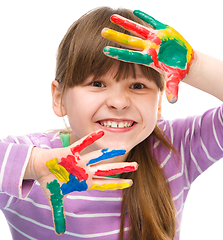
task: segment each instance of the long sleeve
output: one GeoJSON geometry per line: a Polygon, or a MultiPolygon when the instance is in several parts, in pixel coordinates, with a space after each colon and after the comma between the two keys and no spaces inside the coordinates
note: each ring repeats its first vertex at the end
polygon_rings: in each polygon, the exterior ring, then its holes
{"type": "Polygon", "coordinates": [[[177,119],[173,121],[167,121],[163,119],[159,119],[159,125],[170,140],[179,154],[178,155],[165,149],[160,142],[155,140],[153,144],[154,153],[160,166],[164,172],[166,178],[171,190],[177,213],[178,225],[177,231],[179,234],[181,220],[185,202],[189,191],[194,180],[208,168],[217,161],[223,157],[223,105],[217,108],[209,110],[200,116],[190,117],[183,119],[177,119]]]}
{"type": "Polygon", "coordinates": [[[16,137],[14,136],[10,136],[4,140],[0,140],[0,192],[5,193],[10,196],[14,196],[21,199],[26,198],[32,187],[34,182],[33,180],[23,180],[24,175],[31,153],[34,146],[37,147],[47,149],[62,147],[58,131],[53,132],[43,133],[37,133],[16,137]]]}
{"type": "Polygon", "coordinates": [[[200,116],[194,117],[190,117],[184,120],[179,120],[172,124],[173,130],[174,132],[178,133],[173,142],[177,148],[185,165],[185,169],[189,182],[191,183],[201,174],[209,167],[214,163],[223,157],[223,104],[221,107],[214,109],[209,110],[200,116]],[[180,142],[177,136],[179,136],[181,141],[180,142]]]}
{"type": "Polygon", "coordinates": [[[15,196],[19,198],[25,198],[31,189],[33,181],[29,180],[23,181],[23,177],[31,154],[32,149],[34,146],[30,140],[26,137],[21,138],[11,137],[11,136],[6,139],[0,141],[0,191],[6,193],[6,194],[15,196]]]}

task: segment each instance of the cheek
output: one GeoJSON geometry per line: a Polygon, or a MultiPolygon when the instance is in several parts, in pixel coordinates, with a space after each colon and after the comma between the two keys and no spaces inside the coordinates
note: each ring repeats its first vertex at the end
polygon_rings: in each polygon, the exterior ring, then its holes
{"type": "Polygon", "coordinates": [[[67,91],[65,96],[64,99],[64,105],[69,122],[72,129],[77,125],[79,127],[80,127],[80,123],[85,121],[87,119],[87,115],[89,112],[90,111],[86,111],[86,106],[85,99],[80,97],[82,96],[76,91],[72,89],[71,89],[67,91]]]}
{"type": "Polygon", "coordinates": [[[141,104],[141,113],[143,124],[144,133],[145,137],[148,137],[153,131],[155,127],[157,122],[158,110],[158,95],[157,97],[149,99],[146,100],[142,106],[141,104]]]}

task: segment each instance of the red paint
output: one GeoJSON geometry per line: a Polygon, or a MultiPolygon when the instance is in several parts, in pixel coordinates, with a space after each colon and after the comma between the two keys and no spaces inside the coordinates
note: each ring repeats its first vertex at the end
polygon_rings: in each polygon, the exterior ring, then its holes
{"type": "Polygon", "coordinates": [[[128,172],[135,171],[136,169],[136,167],[132,166],[127,166],[123,168],[119,168],[107,170],[97,170],[94,175],[97,176],[107,176],[119,174],[126,172],[128,172]]]}
{"type": "Polygon", "coordinates": [[[166,87],[166,93],[167,97],[171,94],[172,94],[172,98],[178,98],[179,82],[183,79],[184,79],[189,70],[188,66],[187,68],[183,70],[181,69],[168,66],[161,62],[160,61],[159,66],[162,70],[166,72],[167,76],[166,87]]]}
{"type": "Polygon", "coordinates": [[[112,15],[114,16],[111,16],[111,21],[116,24],[123,27],[124,28],[131,31],[131,32],[135,32],[136,34],[141,36],[146,39],[148,39],[152,42],[158,45],[162,44],[161,43],[161,40],[156,34],[152,32],[144,26],[142,26],[131,21],[122,17],[116,15],[112,15]]]}
{"type": "Polygon", "coordinates": [[[158,59],[156,50],[152,48],[150,48],[148,52],[151,56],[152,59],[155,66],[158,67],[159,63],[159,59],[158,59]]]}
{"type": "Polygon", "coordinates": [[[81,160],[80,159],[80,156],[75,156],[69,155],[65,158],[62,158],[60,163],[59,164],[65,168],[68,172],[77,177],[79,181],[83,180],[87,180],[88,176],[88,175],[85,170],[81,167],[77,166],[77,161],[81,160]]]}
{"type": "Polygon", "coordinates": [[[104,134],[104,132],[102,131],[98,131],[100,132],[90,134],[87,138],[84,139],[82,143],[72,148],[71,149],[72,154],[79,153],[85,148],[90,145],[97,140],[101,138],[104,134]]]}

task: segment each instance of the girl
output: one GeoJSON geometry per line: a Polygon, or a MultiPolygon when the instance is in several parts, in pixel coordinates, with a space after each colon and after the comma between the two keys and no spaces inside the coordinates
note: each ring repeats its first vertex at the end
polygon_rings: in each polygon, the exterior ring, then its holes
{"type": "Polygon", "coordinates": [[[191,183],[206,169],[223,156],[223,141],[222,134],[223,118],[222,107],[207,111],[204,115],[171,122],[158,118],[159,101],[167,80],[167,97],[172,102],[176,101],[178,81],[188,75],[183,81],[211,94],[222,100],[222,83],[221,62],[193,50],[182,37],[168,26],[160,23],[144,14],[138,16],[146,21],[150,18],[150,26],[138,18],[130,11],[124,9],[114,10],[107,8],[101,8],[88,13],[75,22],[70,28],[59,46],[57,61],[56,77],[52,84],[53,110],[59,116],[68,116],[70,127],[69,131],[57,131],[33,134],[21,137],[9,137],[1,142],[0,169],[1,208],[5,215],[10,226],[14,239],[92,239],[179,239],[180,224],[184,205],[191,183]],[[61,178],[62,174],[65,180],[67,172],[71,172],[68,159],[76,163],[76,179],[81,172],[83,177],[87,175],[86,179],[77,182],[74,187],[86,180],[86,189],[94,188],[99,190],[75,191],[67,195],[62,186],[71,191],[65,183],[71,181],[71,174],[66,181],[61,178]],[[101,29],[109,27],[123,33],[129,33],[110,22],[110,18],[114,13],[145,26],[141,27],[118,16],[111,18],[115,23],[128,29],[139,37],[137,28],[142,30],[140,36],[146,32],[142,40],[132,38],[107,30],[103,30],[103,36],[116,41],[113,43],[101,37],[101,29]],[[104,176],[106,171],[112,175],[124,171],[120,179],[105,179],[97,178],[102,171],[104,176]],[[134,52],[116,50],[120,43],[127,47],[134,47],[134,52]],[[52,209],[57,233],[65,233],[61,236],[55,235],[48,199],[52,209]],[[102,54],[104,47],[107,55],[126,61],[130,61],[134,64],[117,61],[102,54]],[[124,188],[131,185],[133,180],[133,185],[123,190],[109,191],[97,191],[112,188],[124,188]],[[64,230],[63,201],[66,196],[64,203],[67,226],[64,230]],[[106,159],[98,163],[103,155],[106,159]],[[109,44],[116,49],[106,48],[109,44]],[[170,46],[171,51],[167,50],[164,46],[170,46]],[[162,33],[170,34],[166,38],[162,33]],[[61,189],[56,187],[59,181],[61,189]],[[143,56],[139,51],[143,50],[143,56]]]}

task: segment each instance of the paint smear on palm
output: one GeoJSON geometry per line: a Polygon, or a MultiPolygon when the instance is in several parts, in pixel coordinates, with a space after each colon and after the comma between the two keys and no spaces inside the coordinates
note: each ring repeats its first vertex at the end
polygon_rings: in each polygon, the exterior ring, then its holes
{"type": "Polygon", "coordinates": [[[64,182],[68,182],[69,180],[69,174],[64,167],[58,164],[58,159],[56,158],[51,160],[50,160],[46,162],[46,166],[48,167],[49,171],[53,173],[59,180],[59,181],[64,182]]]}
{"type": "Polygon", "coordinates": [[[173,28],[169,26],[166,27],[166,28],[159,31],[157,35],[164,41],[172,40],[176,40],[176,42],[187,50],[187,55],[186,59],[188,64],[190,62],[194,52],[190,44],[186,41],[182,35],[173,28]]]}

